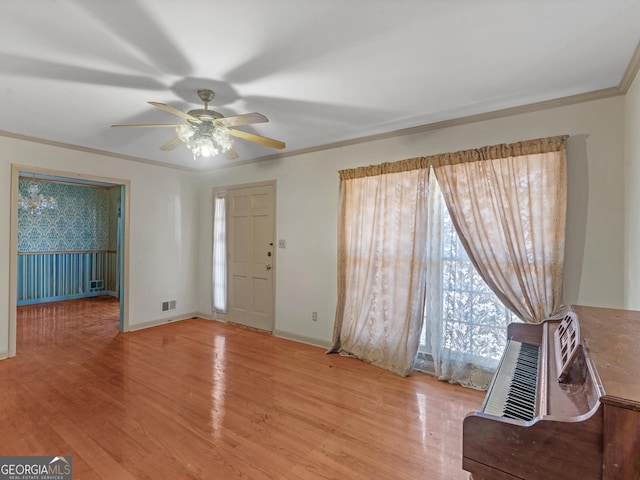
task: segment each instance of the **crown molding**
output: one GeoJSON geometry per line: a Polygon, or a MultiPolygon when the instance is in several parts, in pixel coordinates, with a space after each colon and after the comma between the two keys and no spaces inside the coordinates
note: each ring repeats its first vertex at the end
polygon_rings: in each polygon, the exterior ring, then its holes
{"type": "Polygon", "coordinates": [[[104,150],[56,141],[0,130],[0,136],[10,138],[67,149],[76,151],[126,160],[135,162],[144,163],[160,167],[170,168],[193,173],[198,173],[202,170],[155,161],[139,157],[121,154],[104,150]]]}
{"type": "MultiPolygon", "coordinates": [[[[380,140],[466,124],[533,112],[612,97],[626,94],[635,79],[640,68],[640,40],[618,85],[618,86],[570,96],[514,107],[456,118],[398,130],[340,141],[313,147],[269,155],[246,161],[243,164],[259,161],[275,160],[303,154],[311,153],[380,140]]],[[[224,166],[219,168],[238,165],[238,164],[224,166]]]]}
{"type": "MultiPolygon", "coordinates": [[[[120,154],[112,152],[34,137],[0,130],[0,136],[7,137],[79,151],[137,162],[194,173],[204,173],[224,168],[280,159],[295,156],[365,143],[440,129],[528,113],[622,95],[627,92],[623,89],[621,80],[620,86],[544,101],[451,119],[402,129],[324,144],[317,146],[264,156],[206,169],[199,169],[169,164],[138,157],[120,154]]],[[[629,81],[628,89],[635,75],[640,67],[640,43],[623,77],[624,83],[629,81]]]]}
{"type": "Polygon", "coordinates": [[[626,94],[635,79],[637,74],[640,69],[640,41],[637,45],[633,55],[623,75],[619,84],[619,88],[622,94],[626,94]]]}
{"type": "Polygon", "coordinates": [[[432,123],[324,144],[317,146],[268,155],[222,165],[207,169],[190,168],[123,154],[34,137],[0,130],[0,136],[19,139],[32,142],[94,154],[116,158],[194,173],[200,173],[259,162],[268,161],[365,143],[440,129],[528,113],[622,95],[626,94],[635,79],[640,68],[640,42],[639,42],[618,86],[570,96],[487,112],[449,119],[432,123]]]}
{"type": "Polygon", "coordinates": [[[311,153],[396,137],[415,134],[445,128],[528,113],[575,104],[618,96],[623,94],[618,86],[604,89],[535,103],[456,118],[372,135],[325,144],[318,146],[265,156],[255,159],[261,161],[274,160],[304,154],[311,153]]]}

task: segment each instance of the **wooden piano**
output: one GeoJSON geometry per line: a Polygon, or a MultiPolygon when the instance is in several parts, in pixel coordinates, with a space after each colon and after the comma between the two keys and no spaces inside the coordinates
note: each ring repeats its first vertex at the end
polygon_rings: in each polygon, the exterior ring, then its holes
{"type": "Polygon", "coordinates": [[[640,480],[640,312],[591,307],[574,306],[563,319],[545,321],[539,324],[511,324],[508,328],[508,343],[485,399],[482,411],[468,414],[463,421],[463,466],[473,480],[534,480],[573,479],[640,480]]]}

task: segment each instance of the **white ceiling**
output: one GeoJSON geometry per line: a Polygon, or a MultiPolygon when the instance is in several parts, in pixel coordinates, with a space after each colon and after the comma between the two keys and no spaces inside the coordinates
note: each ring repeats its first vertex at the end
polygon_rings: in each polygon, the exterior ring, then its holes
{"type": "MultiPolygon", "coordinates": [[[[225,157],[195,161],[183,145],[168,153],[157,148],[176,136],[171,129],[112,129],[111,124],[144,123],[173,123],[180,118],[148,105],[147,101],[163,102],[184,111],[202,107],[195,90],[209,88],[217,93],[210,107],[226,116],[257,111],[267,116],[271,122],[243,129],[286,142],[284,154],[393,131],[615,87],[619,86],[640,39],[640,0],[306,0],[171,0],[0,0],[0,131],[192,169],[204,170],[231,163],[225,157]]],[[[235,145],[242,161],[269,158],[278,151],[237,139],[235,145]]]]}

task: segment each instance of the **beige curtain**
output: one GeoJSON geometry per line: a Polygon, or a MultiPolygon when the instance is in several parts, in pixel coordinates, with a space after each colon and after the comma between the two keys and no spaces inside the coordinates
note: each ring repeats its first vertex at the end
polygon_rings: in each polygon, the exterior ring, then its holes
{"type": "Polygon", "coordinates": [[[401,162],[341,171],[339,232],[338,301],[331,352],[343,352],[401,375],[407,375],[411,372],[418,346],[423,320],[424,296],[424,257],[427,222],[426,216],[429,171],[427,159],[419,158],[401,162]]]}
{"type": "Polygon", "coordinates": [[[430,354],[438,378],[479,388],[486,388],[504,345],[508,314],[499,314],[500,304],[489,298],[492,291],[508,309],[526,322],[538,322],[558,313],[561,308],[566,206],[566,135],[341,171],[339,232],[338,301],[331,352],[344,352],[402,375],[408,375],[414,365],[424,319],[424,342],[431,347],[421,355],[430,354]],[[471,262],[481,277],[477,280],[463,265],[462,280],[445,268],[445,243],[442,239],[455,229],[471,262]],[[429,180],[430,165],[442,193],[429,180]],[[466,280],[475,286],[473,295],[464,287],[466,280]]]}
{"type": "Polygon", "coordinates": [[[483,279],[507,307],[526,322],[539,322],[558,313],[561,308],[566,209],[566,135],[505,145],[501,145],[430,157],[438,183],[459,236],[471,260],[483,279]]]}

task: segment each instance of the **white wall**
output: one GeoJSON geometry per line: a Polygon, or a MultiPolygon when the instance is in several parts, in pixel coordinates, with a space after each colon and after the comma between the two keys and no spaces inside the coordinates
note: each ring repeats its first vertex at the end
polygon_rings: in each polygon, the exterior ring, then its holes
{"type": "Polygon", "coordinates": [[[451,127],[253,164],[219,170],[200,176],[201,186],[200,291],[198,309],[203,312],[211,312],[211,240],[212,192],[214,187],[270,180],[277,180],[277,238],[286,238],[287,248],[276,250],[276,309],[275,328],[281,335],[312,340],[319,344],[330,342],[336,304],[337,250],[338,170],[353,167],[540,137],[569,134],[568,157],[569,194],[565,270],[565,302],[623,308],[624,301],[624,195],[623,134],[624,98],[616,97],[514,116],[451,127]],[[319,312],[317,323],[311,321],[311,311],[319,312]]]}
{"type": "Polygon", "coordinates": [[[171,317],[190,316],[196,311],[197,297],[196,273],[198,269],[197,247],[198,243],[198,208],[195,176],[190,173],[143,163],[135,162],[6,137],[0,137],[0,246],[0,341],[0,358],[8,351],[9,309],[9,259],[10,245],[11,165],[16,164],[72,173],[130,181],[130,231],[129,325],[132,330],[155,322],[162,322],[171,317]],[[161,312],[161,301],[177,299],[177,309],[169,314],[161,312]]]}
{"type": "MultiPolygon", "coordinates": [[[[186,317],[196,312],[211,314],[211,227],[213,187],[277,180],[277,213],[276,238],[286,239],[287,248],[275,250],[276,296],[275,328],[280,335],[326,345],[331,339],[336,302],[337,250],[338,170],[347,168],[488,145],[563,134],[571,135],[568,148],[569,192],[565,272],[565,303],[625,308],[625,262],[630,262],[626,277],[637,286],[640,275],[640,256],[630,247],[625,256],[625,246],[639,243],[640,227],[633,221],[625,232],[624,210],[637,211],[638,198],[632,195],[640,186],[640,147],[636,136],[640,108],[638,80],[626,98],[618,97],[364,143],[253,164],[222,169],[201,175],[0,136],[0,250],[6,253],[0,256],[0,357],[8,348],[9,279],[11,163],[131,181],[130,284],[130,327],[137,328],[166,320],[159,308],[162,300],[177,299],[179,308],[170,316],[186,317]],[[628,121],[625,167],[624,118],[628,121]],[[625,173],[629,180],[629,196],[625,199],[625,173]],[[318,311],[318,322],[311,322],[311,311],[318,311]]],[[[627,305],[638,305],[638,294],[627,293],[627,305]]]]}
{"type": "Polygon", "coordinates": [[[626,191],[627,195],[625,217],[626,232],[625,287],[625,309],[640,310],[640,75],[637,75],[625,98],[625,165],[626,191]]]}

